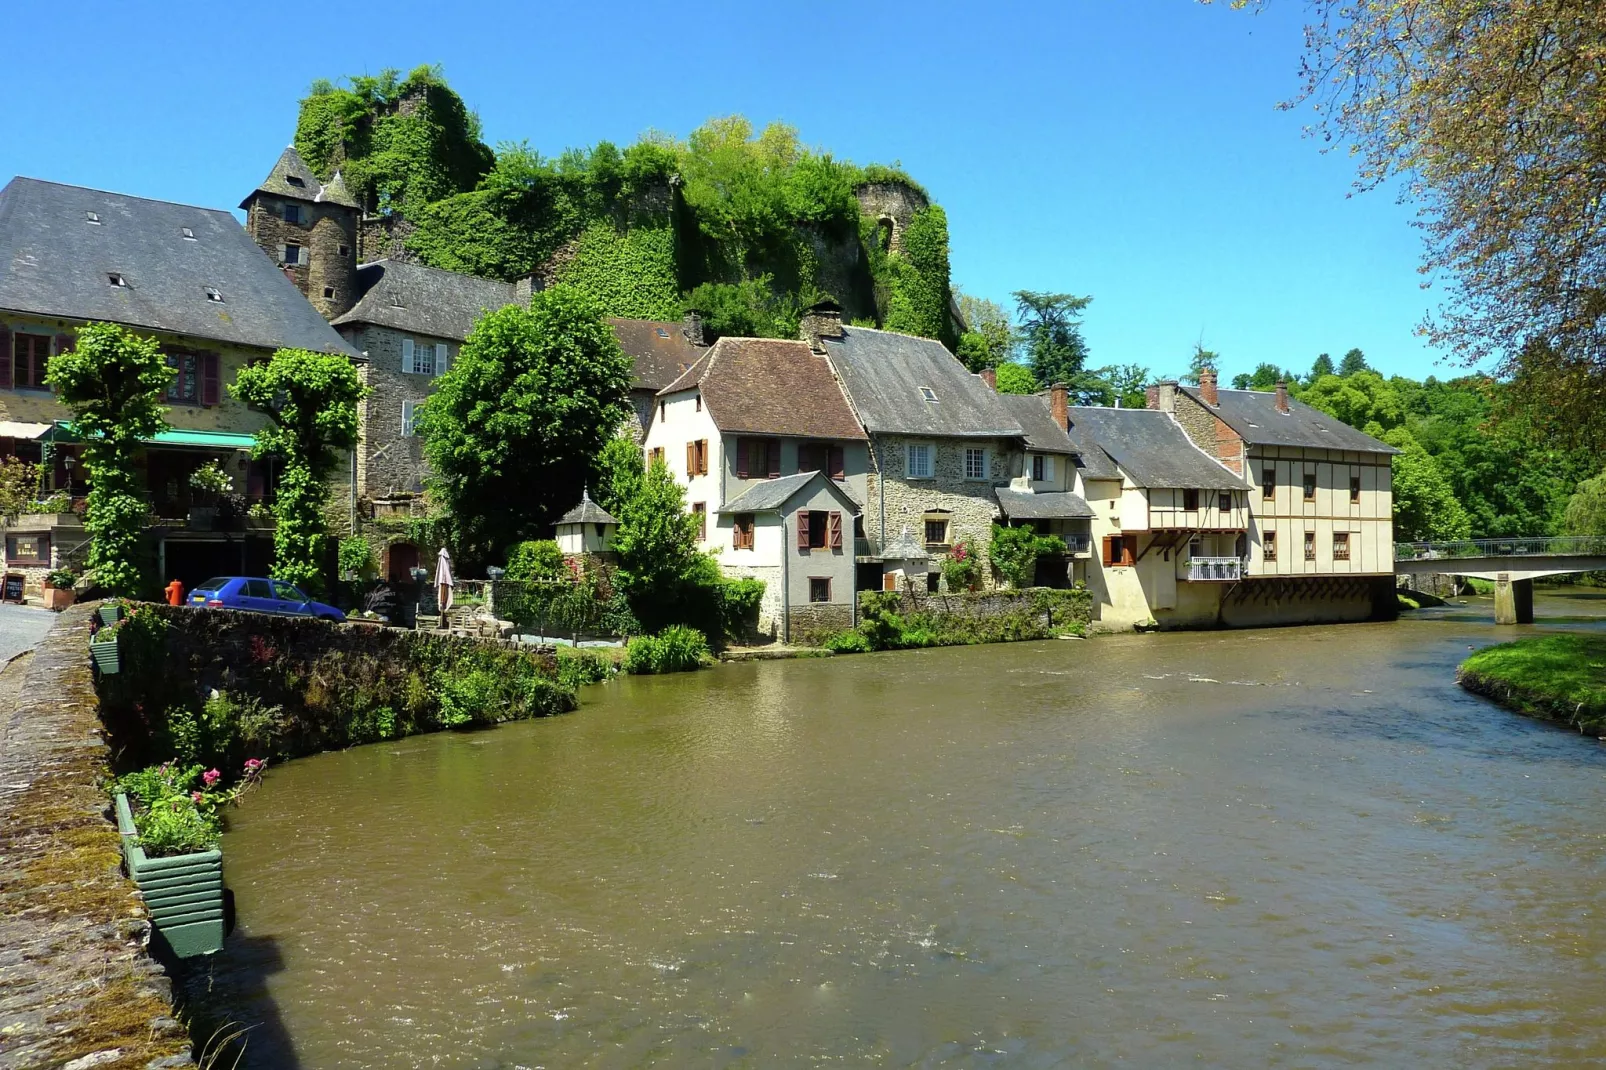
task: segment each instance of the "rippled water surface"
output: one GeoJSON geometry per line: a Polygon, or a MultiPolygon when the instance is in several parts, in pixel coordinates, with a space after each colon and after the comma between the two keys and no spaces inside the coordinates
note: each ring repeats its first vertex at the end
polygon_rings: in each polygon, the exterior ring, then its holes
{"type": "MultiPolygon", "coordinates": [[[[1486,601],[1392,624],[1125,637],[733,666],[683,677],[623,680],[590,689],[578,714],[471,734],[442,734],[315,757],[278,767],[235,818],[224,851],[242,922],[214,969],[211,998],[256,1025],[248,1062],[271,1067],[996,1066],[1584,1066],[1606,1062],[1606,752],[1595,742],[1509,714],[1455,689],[1450,674],[1467,649],[1529,630],[1493,628],[1486,601]]],[[[1540,615],[1581,617],[1566,626],[1601,627],[1601,599],[1541,597],[1540,615]]]]}

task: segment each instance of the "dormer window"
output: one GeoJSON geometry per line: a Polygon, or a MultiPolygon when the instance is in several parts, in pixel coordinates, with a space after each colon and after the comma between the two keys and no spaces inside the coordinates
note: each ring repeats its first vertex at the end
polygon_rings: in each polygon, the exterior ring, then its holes
{"type": "Polygon", "coordinates": [[[212,302],[223,303],[223,297],[220,291],[212,287],[206,287],[205,292],[208,300],[212,302]]]}
{"type": "Polygon", "coordinates": [[[933,389],[929,387],[921,387],[920,391],[923,398],[927,403],[937,403],[938,399],[933,389]]]}
{"type": "Polygon", "coordinates": [[[126,278],[119,273],[108,273],[107,277],[109,282],[112,286],[121,288],[127,286],[126,278]]]}
{"type": "Polygon", "coordinates": [[[98,213],[89,210],[86,214],[86,222],[92,225],[101,225],[101,221],[98,213]]]}
{"type": "Polygon", "coordinates": [[[298,176],[292,175],[285,175],[286,183],[299,188],[304,188],[305,184],[304,180],[298,176]]]}
{"type": "Polygon", "coordinates": [[[187,227],[181,228],[181,235],[184,240],[193,241],[197,240],[192,229],[187,227]]]}
{"type": "Polygon", "coordinates": [[[655,328],[655,332],[658,337],[666,339],[670,337],[668,331],[664,328],[658,327],[655,328]]]}

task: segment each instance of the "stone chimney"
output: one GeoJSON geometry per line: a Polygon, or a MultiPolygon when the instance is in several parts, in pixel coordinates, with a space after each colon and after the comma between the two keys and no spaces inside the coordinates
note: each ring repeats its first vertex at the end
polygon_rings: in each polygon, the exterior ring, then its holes
{"type": "Polygon", "coordinates": [[[1275,404],[1278,412],[1284,414],[1289,414],[1290,410],[1288,394],[1288,384],[1284,381],[1278,381],[1276,384],[1276,397],[1275,404]]]}
{"type": "Polygon", "coordinates": [[[1069,423],[1068,408],[1068,386],[1062,382],[1056,382],[1049,387],[1049,401],[1052,419],[1057,427],[1068,430],[1069,423]]]}
{"type": "Polygon", "coordinates": [[[830,301],[822,301],[805,312],[800,323],[800,338],[809,343],[811,351],[822,356],[826,352],[824,341],[829,340],[839,340],[844,337],[840,306],[830,301]]]}
{"type": "Polygon", "coordinates": [[[696,347],[706,347],[702,317],[700,312],[696,310],[687,310],[683,313],[682,332],[689,344],[696,347]]]}
{"type": "Polygon", "coordinates": [[[1206,368],[1200,371],[1200,395],[1204,402],[1213,407],[1219,407],[1218,376],[1215,370],[1206,368]]]}
{"type": "Polygon", "coordinates": [[[986,367],[978,373],[979,378],[992,390],[997,393],[997,376],[995,367],[986,367]]]}
{"type": "Polygon", "coordinates": [[[1149,400],[1151,408],[1168,413],[1174,413],[1176,408],[1175,397],[1178,384],[1176,380],[1162,380],[1156,386],[1149,400]]]}
{"type": "Polygon", "coordinates": [[[538,282],[534,274],[518,277],[514,283],[514,303],[522,307],[528,308],[534,292],[544,289],[544,285],[538,282]]]}

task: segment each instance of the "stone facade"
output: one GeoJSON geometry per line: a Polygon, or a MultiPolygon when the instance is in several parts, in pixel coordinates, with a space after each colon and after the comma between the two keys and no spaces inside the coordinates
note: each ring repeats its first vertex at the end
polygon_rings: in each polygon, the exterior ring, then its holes
{"type": "Polygon", "coordinates": [[[853,604],[831,603],[793,604],[788,613],[790,643],[794,645],[817,645],[831,635],[851,628],[856,624],[853,604]]]}
{"type": "Polygon", "coordinates": [[[758,611],[757,622],[757,635],[741,637],[745,640],[774,641],[780,636],[783,607],[783,596],[782,574],[780,566],[721,564],[721,571],[726,576],[735,579],[757,579],[765,584],[758,611]]]}
{"type": "MultiPolygon", "coordinates": [[[[1008,485],[1020,455],[1008,440],[918,439],[892,435],[875,435],[872,440],[872,459],[864,508],[864,528],[872,554],[906,530],[923,541],[928,514],[947,513],[948,529],[947,543],[929,544],[934,570],[953,544],[962,540],[984,554],[990,542],[993,522],[1001,515],[994,492],[995,486],[1008,485]],[[931,441],[936,448],[932,479],[911,479],[906,474],[906,448],[909,443],[931,441]],[[989,469],[986,479],[964,478],[964,450],[979,447],[988,449],[989,469]]],[[[989,588],[994,584],[988,568],[979,569],[980,582],[989,588]]]]}
{"type": "Polygon", "coordinates": [[[868,183],[858,187],[855,191],[863,217],[876,221],[881,229],[887,251],[901,253],[903,249],[902,234],[916,213],[929,207],[929,199],[917,189],[905,183],[888,181],[868,183]]]}
{"type": "Polygon", "coordinates": [[[1193,443],[1238,475],[1244,476],[1244,446],[1242,438],[1213,412],[1187,393],[1177,389],[1174,393],[1174,417],[1193,443]]]}
{"type": "Polygon", "coordinates": [[[438,374],[403,373],[403,339],[412,338],[416,355],[439,344],[447,345],[448,361],[456,358],[459,341],[420,335],[375,325],[351,325],[338,328],[352,347],[367,355],[367,361],[359,367],[359,376],[371,392],[359,405],[359,426],[363,429],[357,457],[357,481],[360,498],[385,500],[421,493],[428,470],[420,437],[403,435],[404,402],[422,402],[433,392],[438,374]]]}
{"type": "Polygon", "coordinates": [[[406,246],[406,239],[416,230],[416,226],[400,215],[386,216],[363,215],[359,221],[357,240],[358,263],[365,264],[384,259],[409,262],[417,259],[406,246]]]}
{"type": "Polygon", "coordinates": [[[349,310],[358,299],[356,269],[358,261],[358,210],[344,205],[281,197],[259,192],[248,200],[246,229],[324,317],[330,320],[349,310]],[[286,245],[299,246],[297,264],[286,264],[286,245]],[[294,221],[286,218],[287,211],[296,216],[294,221]]]}

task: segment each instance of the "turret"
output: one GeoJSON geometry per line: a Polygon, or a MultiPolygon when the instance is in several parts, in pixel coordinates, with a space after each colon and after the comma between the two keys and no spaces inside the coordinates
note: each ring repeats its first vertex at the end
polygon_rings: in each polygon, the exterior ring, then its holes
{"type": "Polygon", "coordinates": [[[324,317],[331,320],[349,310],[357,299],[357,240],[360,208],[338,172],[326,183],[320,182],[293,146],[287,147],[267,177],[239,206],[247,213],[246,228],[258,245],[275,261],[324,317]]]}

